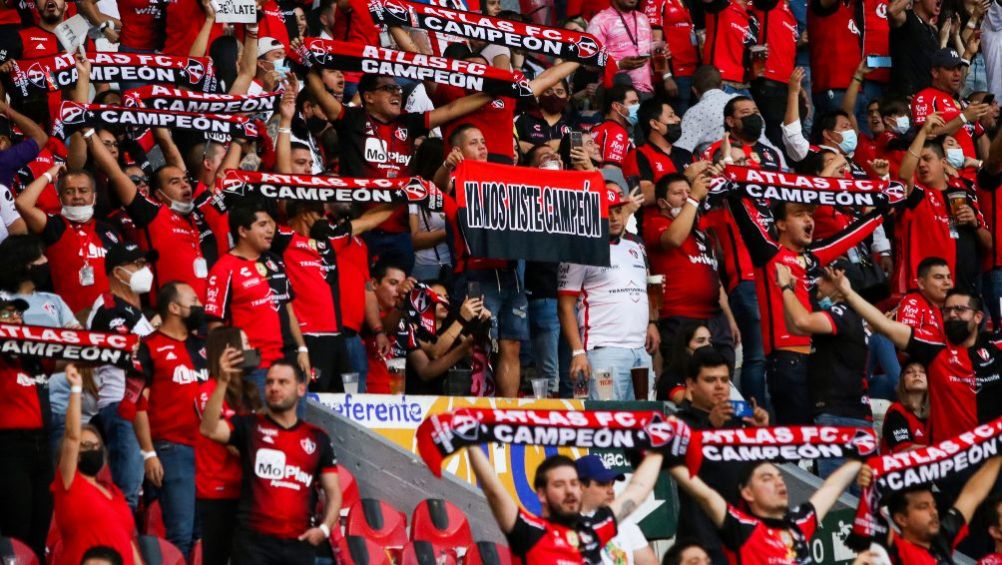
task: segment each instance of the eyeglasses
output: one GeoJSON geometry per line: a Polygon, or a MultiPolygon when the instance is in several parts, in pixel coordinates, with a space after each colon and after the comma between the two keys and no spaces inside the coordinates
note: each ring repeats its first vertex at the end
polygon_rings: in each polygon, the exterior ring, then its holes
{"type": "Polygon", "coordinates": [[[944,315],[948,315],[952,313],[961,314],[968,311],[974,311],[975,309],[971,307],[967,306],[945,306],[941,309],[944,315]]]}
{"type": "Polygon", "coordinates": [[[373,91],[383,91],[387,92],[391,94],[398,94],[402,93],[402,89],[399,85],[395,84],[385,84],[380,86],[373,89],[373,91]]]}
{"type": "Polygon", "coordinates": [[[83,451],[92,451],[97,450],[101,448],[101,444],[97,442],[80,442],[80,449],[83,451]]]}
{"type": "Polygon", "coordinates": [[[107,147],[112,148],[110,147],[115,147],[115,148],[119,147],[119,143],[116,141],[107,141],[107,140],[102,143],[107,147]]]}
{"type": "Polygon", "coordinates": [[[147,177],[138,175],[130,175],[129,178],[136,186],[142,185],[148,185],[148,181],[147,177]]]}

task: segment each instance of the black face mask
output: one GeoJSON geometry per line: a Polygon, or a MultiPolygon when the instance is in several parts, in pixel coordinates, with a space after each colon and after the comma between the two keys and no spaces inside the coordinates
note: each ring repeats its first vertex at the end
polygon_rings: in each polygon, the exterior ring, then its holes
{"type": "Polygon", "coordinates": [[[50,266],[48,262],[29,266],[28,273],[29,279],[37,289],[46,288],[50,280],[50,266]]]}
{"type": "Polygon", "coordinates": [[[760,138],[761,135],[764,128],[764,121],[761,115],[757,114],[751,114],[741,118],[741,124],[742,124],[740,132],[742,139],[749,141],[754,141],[760,138]]]}
{"type": "Polygon", "coordinates": [[[189,309],[189,315],[184,321],[185,326],[189,333],[201,329],[205,321],[205,314],[204,307],[200,306],[191,306],[189,309]]]}
{"type": "Polygon", "coordinates": [[[968,322],[963,320],[949,320],[944,322],[944,332],[947,339],[951,344],[957,345],[962,343],[969,337],[971,333],[968,328],[968,322]]]}
{"type": "Polygon", "coordinates": [[[665,140],[669,143],[673,144],[679,140],[682,134],[682,130],[680,122],[675,124],[666,124],[666,132],[664,135],[665,140]]]}
{"type": "Polygon", "coordinates": [[[552,114],[561,114],[564,110],[568,102],[568,98],[561,97],[554,95],[541,95],[539,98],[539,106],[545,111],[552,114]]]}
{"type": "Polygon", "coordinates": [[[103,447],[97,450],[81,451],[79,454],[78,469],[81,474],[92,477],[95,477],[104,465],[105,451],[103,447]]]}
{"type": "Polygon", "coordinates": [[[243,349],[243,361],[240,366],[241,369],[248,372],[252,371],[258,368],[261,363],[261,355],[259,349],[243,349]]]}

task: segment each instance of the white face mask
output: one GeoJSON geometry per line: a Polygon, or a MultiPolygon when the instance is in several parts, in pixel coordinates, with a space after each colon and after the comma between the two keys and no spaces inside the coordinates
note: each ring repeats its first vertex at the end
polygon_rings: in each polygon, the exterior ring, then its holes
{"type": "Polygon", "coordinates": [[[957,169],[963,168],[966,159],[962,148],[953,147],[946,150],[946,161],[952,166],[957,169]]]}
{"type": "Polygon", "coordinates": [[[149,267],[144,266],[144,267],[132,273],[129,278],[128,285],[133,292],[137,294],[142,294],[147,293],[151,290],[153,281],[153,275],[149,267]]]}
{"type": "Polygon", "coordinates": [[[560,162],[556,159],[552,159],[541,164],[539,168],[549,170],[560,170],[560,162]]]}
{"type": "Polygon", "coordinates": [[[895,118],[895,126],[892,128],[894,132],[903,135],[909,131],[911,125],[909,117],[903,115],[895,118]]]}
{"type": "Polygon", "coordinates": [[[160,194],[170,203],[169,208],[173,211],[183,215],[187,215],[191,213],[194,208],[194,202],[187,202],[177,201],[170,198],[161,189],[160,194]]]}
{"type": "Polygon", "coordinates": [[[89,221],[93,217],[94,207],[93,205],[72,206],[64,205],[61,210],[61,214],[67,219],[73,222],[82,223],[89,221]]]}
{"type": "Polygon", "coordinates": [[[684,207],[674,207],[670,208],[669,213],[671,218],[676,218],[681,212],[683,208],[684,207]]]}

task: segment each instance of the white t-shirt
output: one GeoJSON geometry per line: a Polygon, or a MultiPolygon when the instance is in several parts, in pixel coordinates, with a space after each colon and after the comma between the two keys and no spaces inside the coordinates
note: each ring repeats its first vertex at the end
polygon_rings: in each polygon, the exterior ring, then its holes
{"type": "Polygon", "coordinates": [[[558,292],[562,295],[578,296],[578,320],[585,350],[591,350],[597,347],[638,348],[644,347],[650,311],[647,294],[647,282],[648,267],[644,247],[638,242],[625,238],[610,246],[610,267],[600,267],[566,263],[560,263],[558,292]]]}
{"type": "Polygon", "coordinates": [[[618,531],[616,536],[603,547],[601,554],[604,565],[634,565],[634,552],[647,546],[648,542],[639,527],[628,518],[617,524],[618,531]]]}
{"type": "MultiPolygon", "coordinates": [[[[446,224],[444,213],[438,212],[428,212],[421,206],[413,204],[408,206],[409,214],[417,217],[418,227],[418,232],[430,232],[446,228],[446,224]]],[[[424,265],[451,265],[451,258],[448,245],[443,242],[434,247],[415,251],[415,264],[424,265]]]]}
{"type": "Polygon", "coordinates": [[[16,210],[14,204],[14,197],[11,191],[4,185],[0,184],[0,241],[5,240],[9,234],[8,227],[17,220],[21,218],[16,210]]]}

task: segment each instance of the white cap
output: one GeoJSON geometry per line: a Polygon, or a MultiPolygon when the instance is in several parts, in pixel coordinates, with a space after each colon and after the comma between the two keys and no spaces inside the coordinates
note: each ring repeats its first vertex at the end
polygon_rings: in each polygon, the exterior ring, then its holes
{"type": "Polygon", "coordinates": [[[285,46],[277,39],[270,37],[260,37],[258,43],[258,59],[262,58],[270,52],[281,49],[285,49],[285,46]]]}

